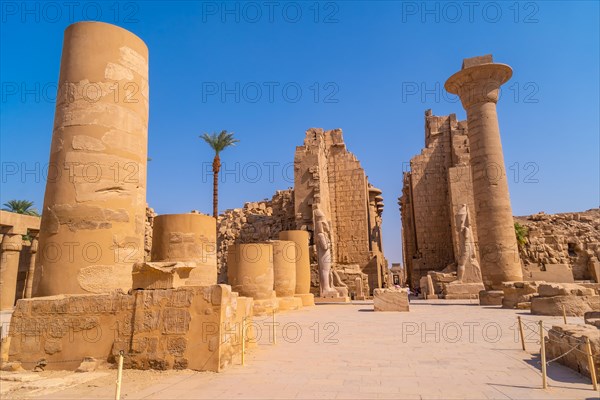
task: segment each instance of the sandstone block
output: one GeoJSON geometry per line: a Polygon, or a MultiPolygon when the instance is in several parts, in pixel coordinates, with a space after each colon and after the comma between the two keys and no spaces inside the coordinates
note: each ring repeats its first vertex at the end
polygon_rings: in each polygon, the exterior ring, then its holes
{"type": "MultiPolygon", "coordinates": [[[[562,364],[574,370],[579,373],[591,377],[586,351],[585,338],[589,338],[592,350],[592,354],[598,354],[600,351],[600,330],[593,326],[587,325],[580,325],[568,324],[566,325],[556,325],[551,328],[545,341],[546,343],[546,356],[550,359],[558,358],[557,362],[562,364]],[[570,351],[574,347],[578,348],[579,351],[570,351]],[[566,355],[563,357],[559,356],[566,355]]],[[[594,363],[596,371],[596,376],[600,376],[600,363],[597,358],[594,363]]]]}
{"type": "Polygon", "coordinates": [[[531,303],[531,313],[537,315],[546,315],[559,316],[563,314],[563,306],[567,316],[583,316],[585,312],[592,311],[600,311],[600,296],[579,296],[567,295],[565,296],[541,297],[533,297],[531,303]]]}
{"type": "Polygon", "coordinates": [[[502,302],[503,308],[516,308],[518,303],[523,303],[530,302],[532,297],[536,296],[540,283],[544,283],[546,282],[528,281],[518,281],[514,282],[503,282],[502,287],[504,295],[502,302]]]}
{"type": "Polygon", "coordinates": [[[374,311],[395,311],[408,312],[409,308],[408,293],[406,289],[398,289],[386,288],[382,289],[378,288],[374,290],[374,311]]]}
{"type": "Polygon", "coordinates": [[[587,324],[600,328],[600,312],[596,311],[590,311],[584,313],[584,320],[585,324],[587,324]]]}
{"type": "Polygon", "coordinates": [[[580,285],[575,284],[563,283],[547,283],[545,284],[540,284],[538,291],[540,297],[565,296],[569,295],[580,296],[592,296],[596,294],[593,289],[584,287],[580,285]]]}
{"type": "Polygon", "coordinates": [[[240,351],[239,343],[241,322],[245,319],[247,323],[252,314],[252,300],[238,297],[227,284],[203,287],[187,286],[171,289],[136,290],[131,295],[117,292],[99,295],[67,295],[19,300],[11,321],[9,361],[19,361],[27,368],[67,369],[72,370],[78,367],[86,371],[94,367],[93,359],[115,362],[121,351],[125,353],[124,368],[143,369],[186,369],[219,371],[230,364],[240,351]],[[40,360],[45,360],[45,365],[40,365],[40,360]]]}
{"type": "Polygon", "coordinates": [[[466,299],[477,298],[480,291],[484,290],[484,287],[482,283],[452,283],[444,285],[443,294],[445,299],[466,299]]]}
{"type": "Polygon", "coordinates": [[[503,295],[504,297],[504,292],[500,290],[483,290],[479,292],[479,299],[480,305],[502,305],[503,295]]]}
{"type": "Polygon", "coordinates": [[[134,264],[132,272],[133,289],[170,289],[185,286],[190,277],[190,273],[195,267],[195,263],[177,262],[145,262],[134,264]]]}

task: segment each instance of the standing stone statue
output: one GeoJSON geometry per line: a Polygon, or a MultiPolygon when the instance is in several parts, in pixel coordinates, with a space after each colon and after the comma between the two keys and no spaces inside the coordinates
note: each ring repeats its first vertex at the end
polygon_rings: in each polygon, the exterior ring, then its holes
{"type": "Polygon", "coordinates": [[[324,213],[317,207],[313,212],[314,216],[315,236],[315,240],[317,251],[317,255],[319,271],[320,285],[320,296],[324,298],[327,297],[338,297],[338,293],[333,284],[333,277],[331,271],[332,260],[331,253],[330,229],[324,213]]]}
{"type": "Polygon", "coordinates": [[[468,208],[466,204],[462,204],[456,215],[456,224],[459,230],[459,236],[460,240],[459,245],[459,252],[457,270],[457,283],[478,283],[482,281],[481,270],[475,252],[475,245],[472,232],[468,208]]]}

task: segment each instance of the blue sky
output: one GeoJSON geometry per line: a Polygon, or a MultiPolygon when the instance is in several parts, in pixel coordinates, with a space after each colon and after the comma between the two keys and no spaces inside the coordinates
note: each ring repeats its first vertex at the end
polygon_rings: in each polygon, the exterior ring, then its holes
{"type": "Polygon", "coordinates": [[[201,133],[225,129],[235,132],[241,143],[221,155],[227,173],[220,186],[220,209],[239,207],[246,201],[270,198],[274,191],[292,186],[294,147],[302,144],[305,130],[311,127],[342,128],[348,148],[358,156],[372,183],[382,189],[385,200],[383,231],[385,252],[390,262],[400,262],[400,217],[396,203],[402,187],[402,169],[424,145],[424,111],[430,107],[437,116],[455,112],[460,120],[466,117],[458,99],[442,91],[444,81],[461,67],[462,58],[492,53],[495,61],[510,64],[515,73],[504,89],[498,110],[514,214],[575,211],[598,207],[600,194],[599,125],[599,26],[600,14],[598,2],[476,2],[373,2],[348,1],[334,2],[100,2],[7,2],[2,2],[0,30],[0,80],[2,84],[0,154],[2,166],[1,203],[14,198],[33,200],[41,210],[44,191],[44,165],[48,162],[63,31],[70,23],[82,20],[100,20],[122,26],[140,36],[150,48],[150,100],[148,202],[159,213],[187,212],[193,209],[211,213],[212,189],[210,174],[211,150],[197,138],[201,133]]]}

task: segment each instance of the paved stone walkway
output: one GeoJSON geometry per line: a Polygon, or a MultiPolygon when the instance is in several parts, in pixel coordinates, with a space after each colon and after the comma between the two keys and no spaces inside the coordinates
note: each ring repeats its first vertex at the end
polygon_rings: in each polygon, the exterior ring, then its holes
{"type": "MultiPolygon", "coordinates": [[[[259,345],[248,354],[246,366],[235,365],[220,374],[188,371],[165,374],[148,371],[125,371],[123,386],[124,399],[415,399],[590,399],[599,397],[592,389],[590,380],[556,363],[549,365],[549,389],[541,389],[538,334],[528,330],[527,352],[522,351],[516,332],[516,316],[520,315],[537,330],[536,320],[543,319],[548,327],[563,318],[531,316],[528,312],[480,306],[458,301],[453,302],[429,300],[411,302],[411,313],[372,312],[372,303],[355,303],[351,305],[318,305],[313,308],[277,315],[279,325],[277,345],[268,344],[268,327],[258,318],[262,333],[259,345]]],[[[42,397],[50,399],[93,399],[114,398],[114,375],[91,385],[87,383],[42,397]]],[[[572,322],[580,322],[583,318],[568,318],[572,322]]]]}

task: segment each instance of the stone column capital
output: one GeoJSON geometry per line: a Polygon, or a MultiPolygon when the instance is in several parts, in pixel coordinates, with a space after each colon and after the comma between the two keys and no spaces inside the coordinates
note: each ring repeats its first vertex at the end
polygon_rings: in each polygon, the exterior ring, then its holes
{"type": "Polygon", "coordinates": [[[512,70],[507,64],[493,63],[486,63],[465,68],[451,76],[446,82],[444,86],[449,93],[459,95],[463,106],[466,109],[477,103],[496,102],[498,101],[499,90],[500,86],[509,80],[512,75],[512,70]]]}
{"type": "Polygon", "coordinates": [[[10,233],[5,233],[3,236],[2,241],[0,245],[1,252],[9,251],[13,251],[20,252],[22,249],[22,244],[23,240],[22,238],[22,234],[10,233]]]}

